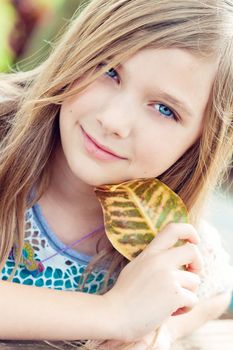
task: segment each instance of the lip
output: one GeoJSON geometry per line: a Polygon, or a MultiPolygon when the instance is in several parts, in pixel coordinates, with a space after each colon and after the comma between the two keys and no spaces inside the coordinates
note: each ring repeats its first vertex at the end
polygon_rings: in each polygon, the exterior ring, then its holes
{"type": "Polygon", "coordinates": [[[84,136],[84,142],[86,147],[89,152],[93,154],[98,158],[104,160],[110,160],[123,159],[127,159],[118,155],[108,148],[107,147],[100,144],[84,130],[82,126],[81,125],[81,129],[84,136]]]}

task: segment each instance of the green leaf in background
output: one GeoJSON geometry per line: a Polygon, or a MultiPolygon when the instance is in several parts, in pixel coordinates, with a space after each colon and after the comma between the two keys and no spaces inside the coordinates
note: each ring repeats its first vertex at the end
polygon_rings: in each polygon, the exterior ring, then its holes
{"type": "Polygon", "coordinates": [[[24,0],[21,2],[14,2],[10,0],[0,0],[0,29],[1,27],[0,36],[0,71],[8,71],[18,59],[20,59],[27,49],[32,40],[34,42],[34,32],[43,27],[50,28],[51,24],[57,19],[58,10],[62,10],[65,0],[49,0],[51,1],[43,0],[24,0]]]}
{"type": "Polygon", "coordinates": [[[14,8],[10,2],[9,0],[0,0],[0,29],[1,27],[0,34],[0,71],[4,71],[8,70],[10,65],[11,65],[14,60],[15,56],[13,50],[11,49],[9,39],[10,39],[10,35],[13,29],[17,19],[17,14],[14,8]]]}

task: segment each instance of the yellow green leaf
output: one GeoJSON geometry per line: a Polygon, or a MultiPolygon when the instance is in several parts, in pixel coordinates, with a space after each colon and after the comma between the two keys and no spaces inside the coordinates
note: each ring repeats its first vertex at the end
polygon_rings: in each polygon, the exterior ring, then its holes
{"type": "Polygon", "coordinates": [[[131,260],[141,253],[145,248],[162,229],[170,222],[188,222],[188,212],[181,198],[166,185],[157,179],[152,178],[148,179],[140,179],[127,181],[119,184],[99,186],[95,188],[95,192],[101,204],[103,212],[106,234],[112,244],[122,255],[131,260]]]}

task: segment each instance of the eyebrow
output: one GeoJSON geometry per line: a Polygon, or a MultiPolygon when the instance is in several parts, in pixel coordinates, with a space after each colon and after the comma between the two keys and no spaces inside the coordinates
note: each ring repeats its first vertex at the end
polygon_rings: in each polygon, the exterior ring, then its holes
{"type": "MultiPolygon", "coordinates": [[[[188,117],[193,118],[194,118],[195,115],[190,106],[185,102],[181,100],[180,100],[166,92],[161,90],[152,88],[148,88],[148,91],[151,91],[151,93],[157,96],[163,100],[163,99],[169,101],[167,102],[172,104],[171,105],[175,106],[182,110],[188,117]]],[[[123,73],[127,73],[127,71],[126,67],[122,64],[121,63],[116,66],[116,69],[118,69],[122,70],[123,73]]]]}
{"type": "Polygon", "coordinates": [[[158,97],[162,97],[161,98],[166,100],[172,104],[173,105],[181,109],[188,116],[194,118],[194,112],[193,112],[191,107],[183,101],[182,101],[171,95],[163,91],[158,91],[154,93],[156,93],[158,97]]]}

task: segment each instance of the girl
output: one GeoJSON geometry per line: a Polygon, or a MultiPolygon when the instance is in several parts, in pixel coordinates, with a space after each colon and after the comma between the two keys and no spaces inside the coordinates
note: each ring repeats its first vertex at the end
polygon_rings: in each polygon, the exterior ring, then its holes
{"type": "Polygon", "coordinates": [[[222,179],[230,164],[233,140],[232,123],[233,97],[232,91],[233,79],[233,9],[232,2],[227,0],[175,0],[107,0],[92,0],[72,23],[47,60],[31,72],[1,75],[1,124],[0,203],[1,241],[0,250],[2,279],[0,291],[0,337],[7,339],[44,339],[55,340],[96,339],[95,348],[102,343],[102,349],[119,347],[122,342],[136,341],[129,349],[146,349],[160,326],[157,348],[168,349],[171,341],[186,334],[206,321],[222,314],[228,305],[232,288],[227,255],[221,246],[216,231],[201,218],[205,198],[222,179]],[[119,183],[131,179],[156,177],[172,188],[184,201],[190,213],[191,224],[169,224],[136,259],[129,263],[112,247],[104,232],[102,210],[94,192],[95,185],[119,183]],[[179,238],[188,241],[181,247],[173,247],[179,238]],[[187,271],[179,270],[182,265],[190,266],[187,271]],[[21,318],[26,309],[27,317],[21,318]]]}

